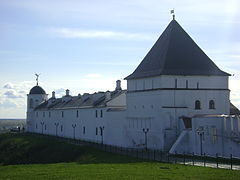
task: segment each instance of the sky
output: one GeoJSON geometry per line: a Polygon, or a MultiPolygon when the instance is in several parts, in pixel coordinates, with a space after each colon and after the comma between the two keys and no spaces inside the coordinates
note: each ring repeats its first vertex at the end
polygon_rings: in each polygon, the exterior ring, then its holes
{"type": "Polygon", "coordinates": [[[26,112],[26,99],[30,89],[36,84],[34,73],[40,73],[39,84],[50,96],[52,91],[56,91],[57,97],[62,97],[66,89],[70,89],[70,94],[74,95],[115,89],[115,80],[122,79],[122,87],[126,89],[125,77],[132,73],[172,19],[170,10],[174,8],[177,21],[200,47],[215,63],[222,70],[233,75],[229,78],[230,97],[233,104],[240,108],[240,38],[239,34],[240,26],[239,0],[203,0],[199,1],[189,0],[170,0],[166,1],[160,0],[93,0],[89,1],[78,0],[0,0],[0,118],[25,118],[26,112]]]}

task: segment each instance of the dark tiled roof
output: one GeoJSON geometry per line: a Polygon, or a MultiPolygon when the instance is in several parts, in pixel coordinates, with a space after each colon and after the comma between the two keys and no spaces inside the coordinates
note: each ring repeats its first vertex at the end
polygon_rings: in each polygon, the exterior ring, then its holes
{"type": "Polygon", "coordinates": [[[34,86],[30,91],[29,94],[46,94],[42,87],[41,87],[37,85],[38,86],[34,86]]]}
{"type": "Polygon", "coordinates": [[[131,79],[147,77],[162,75],[210,75],[229,76],[229,74],[220,70],[214,63],[198,46],[184,30],[178,23],[176,20],[172,20],[162,34],[148,53],[140,64],[132,74],[124,79],[131,79]]]}
{"type": "MultiPolygon", "coordinates": [[[[105,99],[105,92],[97,92],[99,93],[89,94],[85,94],[82,96],[71,96],[60,98],[54,99],[50,98],[49,100],[42,103],[34,109],[37,110],[42,110],[59,109],[63,109],[70,108],[68,109],[75,108],[94,107],[100,107],[105,106],[105,103],[109,101],[109,100],[107,101],[105,99]]],[[[119,91],[112,91],[111,94],[111,98],[110,100],[118,96],[126,92],[126,90],[123,90],[119,91]]]]}
{"type": "Polygon", "coordinates": [[[231,103],[230,104],[230,115],[240,115],[240,110],[235,106],[231,103]]]}

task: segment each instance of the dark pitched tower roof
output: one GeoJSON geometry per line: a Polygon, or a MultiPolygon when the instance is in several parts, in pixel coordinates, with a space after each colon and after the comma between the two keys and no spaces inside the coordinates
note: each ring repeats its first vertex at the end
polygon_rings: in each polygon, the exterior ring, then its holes
{"type": "Polygon", "coordinates": [[[38,86],[34,86],[30,91],[29,94],[46,94],[46,93],[43,88],[37,85],[38,86]]]}
{"type": "Polygon", "coordinates": [[[140,64],[132,74],[124,79],[131,79],[148,77],[162,75],[207,75],[229,76],[229,74],[220,70],[214,63],[199,47],[184,30],[178,23],[176,20],[172,20],[162,34],[148,53],[140,64]]]}

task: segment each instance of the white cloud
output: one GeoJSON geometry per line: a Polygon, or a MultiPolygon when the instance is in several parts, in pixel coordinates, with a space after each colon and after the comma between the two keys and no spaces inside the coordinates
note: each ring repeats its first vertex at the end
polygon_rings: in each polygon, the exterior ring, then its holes
{"type": "Polygon", "coordinates": [[[54,90],[56,98],[57,97],[61,97],[65,95],[65,92],[66,90],[62,88],[58,88],[60,89],[56,89],[54,90]]]}
{"type": "Polygon", "coordinates": [[[146,34],[135,33],[121,32],[110,31],[98,30],[86,30],[75,28],[49,28],[48,31],[49,32],[55,36],[57,37],[64,38],[95,38],[110,39],[127,40],[125,39],[138,40],[153,40],[154,38],[154,36],[146,34]]]}
{"type": "Polygon", "coordinates": [[[0,109],[5,108],[3,109],[8,108],[16,108],[17,106],[15,103],[9,100],[5,100],[1,102],[0,103],[0,109]]]}
{"type": "Polygon", "coordinates": [[[8,83],[4,85],[3,88],[8,89],[13,89],[14,87],[12,83],[8,83]]]}
{"type": "Polygon", "coordinates": [[[4,95],[8,98],[13,98],[11,99],[20,98],[24,98],[24,96],[22,95],[17,93],[17,92],[13,90],[9,90],[5,92],[4,91],[4,95]]]}
{"type": "Polygon", "coordinates": [[[26,110],[26,103],[27,99],[26,95],[33,86],[34,86],[35,82],[33,81],[25,81],[21,82],[9,82],[0,88],[0,116],[3,117],[19,117],[23,118],[25,116],[26,110]]]}
{"type": "Polygon", "coordinates": [[[22,94],[26,94],[28,93],[24,90],[20,90],[19,92],[18,90],[18,93],[22,94]]]}

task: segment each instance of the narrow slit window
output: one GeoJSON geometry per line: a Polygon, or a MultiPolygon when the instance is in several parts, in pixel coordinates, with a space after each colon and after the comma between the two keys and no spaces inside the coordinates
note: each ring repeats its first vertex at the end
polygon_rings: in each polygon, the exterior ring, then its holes
{"type": "Polygon", "coordinates": [[[177,88],[177,79],[175,79],[175,88],[177,88]]]}
{"type": "Polygon", "coordinates": [[[217,141],[217,131],[216,127],[212,127],[212,142],[214,145],[217,141]]]}
{"type": "Polygon", "coordinates": [[[86,129],[84,125],[83,130],[83,134],[87,133],[86,132],[86,129]]]}
{"type": "Polygon", "coordinates": [[[31,109],[32,107],[33,109],[33,99],[30,99],[29,105],[31,109]]]}
{"type": "Polygon", "coordinates": [[[96,109],[95,114],[96,119],[98,116],[98,111],[96,109]]]}
{"type": "Polygon", "coordinates": [[[201,109],[201,104],[199,100],[196,100],[195,103],[195,109],[201,109]]]}
{"type": "Polygon", "coordinates": [[[215,109],[215,104],[214,100],[210,100],[209,103],[209,109],[215,109]]]}

